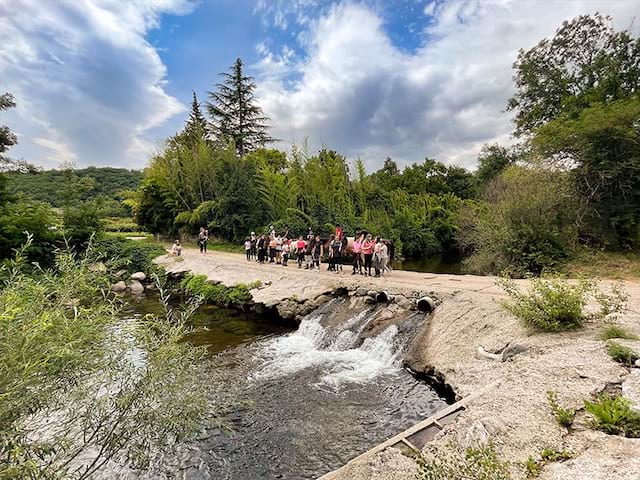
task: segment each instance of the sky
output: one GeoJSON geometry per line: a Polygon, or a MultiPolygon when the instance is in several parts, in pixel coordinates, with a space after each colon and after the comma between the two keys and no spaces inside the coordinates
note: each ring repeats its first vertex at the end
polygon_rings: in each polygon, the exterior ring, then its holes
{"type": "Polygon", "coordinates": [[[388,156],[403,166],[429,158],[473,169],[483,143],[511,143],[511,115],[503,110],[513,92],[512,65],[520,48],[529,49],[543,38],[551,36],[564,20],[595,11],[611,15],[614,27],[640,34],[640,3],[634,0],[155,0],[0,0],[0,92],[9,91],[16,97],[18,108],[0,113],[0,124],[10,125],[20,141],[8,154],[47,169],[66,164],[143,168],[166,139],[184,125],[194,90],[202,104],[225,72],[239,56],[255,79],[257,100],[271,121],[271,135],[281,140],[273,146],[284,149],[307,142],[310,152],[326,146],[352,159],[361,158],[369,170],[378,169],[388,156]]]}

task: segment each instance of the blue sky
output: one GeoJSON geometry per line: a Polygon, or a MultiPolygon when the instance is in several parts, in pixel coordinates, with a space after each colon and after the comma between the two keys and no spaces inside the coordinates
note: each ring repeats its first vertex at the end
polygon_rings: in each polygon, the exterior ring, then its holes
{"type": "Polygon", "coordinates": [[[182,126],[194,89],[201,100],[238,56],[242,58],[250,74],[256,77],[258,101],[271,119],[273,136],[282,139],[276,146],[288,150],[293,143],[307,142],[311,150],[327,145],[352,158],[361,157],[369,169],[378,168],[388,155],[404,166],[428,157],[472,168],[482,144],[490,142],[510,143],[510,116],[502,111],[513,90],[511,66],[519,48],[528,48],[555,30],[563,20],[598,11],[611,15],[615,28],[631,28],[637,36],[640,22],[631,22],[640,10],[635,0],[256,0],[0,0],[0,90],[14,93],[19,107],[0,116],[0,123],[10,125],[19,136],[19,144],[9,154],[49,169],[71,161],[78,166],[99,165],[142,168],[163,140],[182,126]]]}

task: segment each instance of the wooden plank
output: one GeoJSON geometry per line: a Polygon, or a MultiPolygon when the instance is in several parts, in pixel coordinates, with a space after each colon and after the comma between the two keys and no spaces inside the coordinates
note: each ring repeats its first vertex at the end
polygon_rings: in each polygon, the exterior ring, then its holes
{"type": "Polygon", "coordinates": [[[499,384],[498,380],[487,385],[483,388],[455,403],[441,410],[434,415],[420,422],[406,430],[381,443],[364,453],[354,458],[338,469],[328,473],[319,478],[318,480],[331,480],[347,467],[351,463],[363,461],[382,451],[399,442],[403,442],[406,438],[419,431],[430,426],[442,418],[464,408],[476,399],[494,389],[499,384]]]}

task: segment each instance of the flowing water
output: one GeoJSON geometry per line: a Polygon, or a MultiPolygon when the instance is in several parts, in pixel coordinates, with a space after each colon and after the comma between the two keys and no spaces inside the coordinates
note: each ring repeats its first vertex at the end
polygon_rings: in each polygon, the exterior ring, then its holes
{"type": "MultiPolygon", "coordinates": [[[[412,334],[412,329],[392,324],[373,333],[371,327],[381,307],[350,313],[347,299],[336,299],[303,319],[298,329],[294,331],[262,321],[257,317],[214,307],[203,308],[195,318],[196,332],[188,339],[195,343],[209,345],[212,355],[203,366],[204,373],[211,372],[212,405],[227,405],[222,425],[206,428],[196,441],[149,474],[147,478],[173,477],[178,472],[178,478],[229,480],[276,479],[312,479],[341,466],[352,458],[444,407],[445,403],[432,389],[401,368],[401,356],[412,334]],[[332,324],[338,312],[347,312],[347,320],[332,324]]],[[[154,307],[148,302],[131,304],[128,314],[137,316],[154,307]]],[[[402,325],[415,325],[425,317],[414,313],[402,325]]]]}

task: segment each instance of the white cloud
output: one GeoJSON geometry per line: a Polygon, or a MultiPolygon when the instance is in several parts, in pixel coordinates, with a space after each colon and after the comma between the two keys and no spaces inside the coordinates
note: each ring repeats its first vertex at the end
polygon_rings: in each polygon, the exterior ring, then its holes
{"type": "Polygon", "coordinates": [[[424,9],[433,19],[423,36],[423,46],[410,54],[393,45],[385,29],[385,24],[377,9],[363,3],[344,2],[336,4],[308,27],[303,33],[307,55],[304,61],[274,68],[273,54],[267,52],[261,64],[273,67],[259,70],[258,94],[265,112],[271,117],[275,136],[284,140],[283,144],[302,141],[308,136],[315,147],[325,144],[353,158],[359,155],[371,168],[379,167],[386,156],[391,156],[402,164],[422,161],[426,155],[448,163],[473,167],[481,146],[488,142],[508,142],[512,128],[509,115],[501,113],[513,91],[511,66],[520,48],[530,48],[542,38],[552,35],[563,21],[585,13],[599,12],[612,15],[616,28],[628,28],[634,15],[640,13],[640,6],[633,0],[621,0],[605,3],[594,0],[527,0],[449,0],[428,2],[424,9]],[[287,88],[285,77],[293,73],[299,78],[292,87],[287,88]]]}
{"type": "Polygon", "coordinates": [[[15,95],[19,107],[11,115],[11,126],[21,133],[20,143],[11,153],[28,161],[49,166],[75,159],[79,165],[104,164],[132,167],[142,167],[147,159],[140,146],[149,145],[148,133],[185,108],[166,92],[166,69],[156,51],[144,38],[150,28],[157,27],[162,13],[185,14],[195,7],[192,0],[67,0],[42,2],[38,0],[0,0],[0,86],[15,95]]]}

